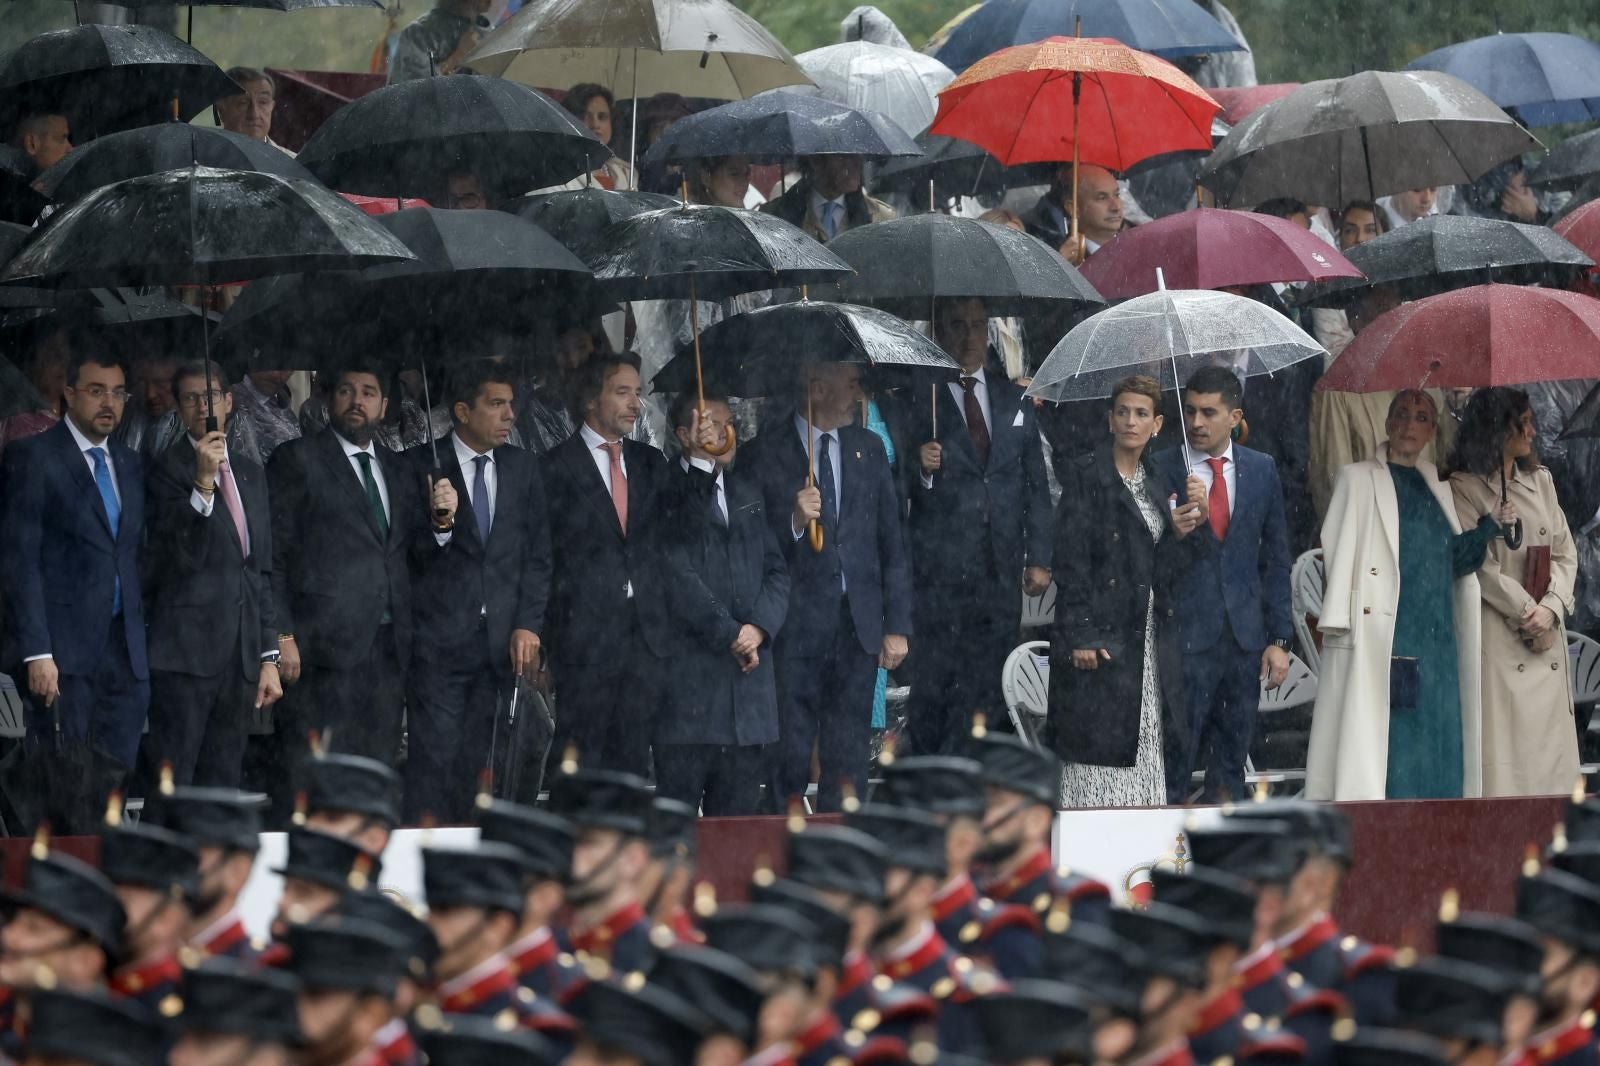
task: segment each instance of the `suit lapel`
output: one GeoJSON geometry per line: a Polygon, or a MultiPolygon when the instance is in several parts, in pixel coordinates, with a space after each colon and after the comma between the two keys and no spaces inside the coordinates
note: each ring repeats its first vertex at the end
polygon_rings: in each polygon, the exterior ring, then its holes
{"type": "Polygon", "coordinates": [[[259,467],[247,460],[241,463],[230,462],[235,484],[238,490],[253,553],[255,545],[264,543],[268,533],[269,516],[263,491],[262,473],[259,467]]]}
{"type": "Polygon", "coordinates": [[[615,507],[606,485],[589,451],[587,441],[583,438],[580,427],[569,440],[569,445],[563,458],[572,472],[575,484],[584,490],[582,494],[599,512],[602,518],[619,539],[623,539],[623,532],[617,517],[615,507]]]}
{"type": "Polygon", "coordinates": [[[634,523],[635,516],[647,513],[652,501],[651,487],[648,479],[641,477],[644,467],[643,457],[640,450],[650,446],[624,439],[623,444],[624,465],[627,476],[628,510],[630,525],[634,523]]]}
{"type": "Polygon", "coordinates": [[[381,542],[379,531],[371,509],[364,484],[356,472],[351,460],[345,454],[341,443],[334,431],[330,429],[325,431],[319,445],[320,457],[328,468],[335,482],[347,495],[350,503],[357,507],[374,539],[381,542]]]}
{"type": "Polygon", "coordinates": [[[108,539],[112,539],[109,518],[99,494],[98,486],[76,441],[63,419],[55,428],[47,432],[55,434],[55,443],[60,461],[78,490],[75,494],[98,519],[100,528],[104,531],[108,539]]]}
{"type": "Polygon", "coordinates": [[[1012,439],[1011,428],[1018,409],[1012,402],[1014,394],[1006,388],[1012,383],[991,371],[985,370],[985,385],[989,403],[989,427],[990,445],[989,460],[991,465],[996,462],[996,454],[1001,448],[1001,441],[1012,439]]]}

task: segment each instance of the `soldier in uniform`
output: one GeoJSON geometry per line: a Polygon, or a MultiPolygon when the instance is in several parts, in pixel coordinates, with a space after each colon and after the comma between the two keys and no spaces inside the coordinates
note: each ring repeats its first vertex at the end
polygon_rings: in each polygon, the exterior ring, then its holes
{"type": "Polygon", "coordinates": [[[1049,980],[1025,979],[975,1001],[974,1012],[983,1039],[984,1061],[999,1066],[1022,1066],[1039,1062],[1060,1063],[1088,1063],[1096,1060],[1094,1044],[1095,1027],[1094,1018],[1101,1008],[1093,997],[1069,985],[1049,980]]]}
{"type": "Polygon", "coordinates": [[[647,969],[652,952],[649,921],[638,886],[651,859],[647,836],[653,798],[647,783],[635,775],[621,771],[581,770],[569,759],[551,789],[550,808],[573,823],[576,835],[566,901],[571,909],[570,944],[580,962],[587,956],[607,961],[612,969],[624,972],[647,969]]]}
{"type": "Polygon", "coordinates": [[[582,975],[571,954],[562,951],[551,924],[565,902],[565,883],[571,872],[574,835],[571,824],[565,819],[542,810],[493,799],[483,793],[477,801],[481,840],[509,845],[518,851],[522,859],[524,899],[520,926],[506,953],[520,984],[542,997],[560,1002],[582,975]]]}
{"type": "Polygon", "coordinates": [[[169,1056],[171,1066],[294,1066],[301,1039],[298,1017],[299,981],[288,973],[256,967],[237,958],[211,958],[186,971],[182,988],[183,1009],[171,1021],[178,1036],[169,1056]]]}
{"type": "Polygon", "coordinates": [[[705,1016],[692,1005],[637,973],[630,973],[619,980],[597,980],[586,982],[574,997],[572,1007],[580,1026],[576,1049],[565,1059],[565,1066],[679,1066],[694,1062],[697,1050],[708,1030],[705,1016]]]}
{"type": "Polygon", "coordinates": [[[382,1060],[373,1048],[374,1036],[396,1016],[393,1001],[405,954],[405,944],[381,927],[354,919],[330,916],[290,927],[287,933],[288,971],[300,980],[298,1014],[304,1043],[301,1060],[304,1066],[382,1066],[382,1060]]]}
{"type": "MultiPolygon", "coordinates": [[[[1055,867],[1051,859],[1050,843],[1059,791],[1060,767],[1053,755],[1035,749],[1014,736],[989,733],[980,718],[966,752],[980,763],[986,791],[986,811],[983,825],[984,841],[975,861],[989,870],[990,877],[982,892],[997,904],[1017,904],[1032,911],[1037,921],[1049,912],[1058,898],[1071,905],[1073,920],[1105,923],[1110,906],[1110,892],[1101,882],[1055,867]]],[[[990,922],[1012,921],[997,914],[990,922]]]]}
{"type": "Polygon", "coordinates": [[[1497,972],[1511,989],[1502,1019],[1503,1046],[1501,1060],[1514,1063],[1532,1033],[1539,1009],[1544,948],[1538,932],[1525,923],[1514,918],[1491,914],[1459,913],[1455,893],[1446,894],[1435,934],[1436,953],[1440,957],[1475,963],[1497,972]]]}
{"type": "Polygon", "coordinates": [[[429,908],[427,921],[440,947],[434,970],[438,1007],[447,1014],[470,1014],[491,1018],[504,1015],[522,1027],[532,1029],[558,1045],[570,1043],[574,1023],[550,1001],[541,999],[519,983],[505,953],[520,925],[524,898],[522,853],[508,845],[482,841],[470,849],[422,848],[424,890],[429,908]]]}
{"type": "Polygon", "coordinates": [[[790,879],[820,894],[827,904],[848,921],[850,933],[834,996],[834,1012],[842,1025],[848,1027],[856,1015],[871,1006],[873,969],[868,953],[878,922],[878,911],[884,901],[884,882],[888,864],[887,849],[869,835],[845,826],[809,826],[802,817],[791,818],[787,847],[788,870],[790,879]]]}
{"type": "Polygon", "coordinates": [[[1445,1046],[1450,1061],[1458,1066],[1498,1066],[1505,1042],[1501,1023],[1514,986],[1492,969],[1455,959],[1429,958],[1397,970],[1395,980],[1395,1025],[1399,1028],[1419,1032],[1440,1040],[1445,1046]]]}
{"type": "Polygon", "coordinates": [[[253,961],[264,945],[252,944],[238,909],[238,899],[248,881],[259,846],[262,800],[232,789],[180,787],[158,797],[156,813],[160,823],[195,843],[199,852],[199,890],[194,907],[194,919],[187,934],[187,944],[204,954],[253,961]]]}
{"type": "Polygon", "coordinates": [[[1559,870],[1549,869],[1521,878],[1517,888],[1516,915],[1539,932],[1544,942],[1540,1013],[1521,1065],[1593,1066],[1597,1057],[1593,1005],[1600,994],[1600,890],[1575,875],[1559,870]]]}
{"type": "Polygon", "coordinates": [[[1099,1006],[1093,1043],[1097,1059],[1108,1062],[1121,1062],[1137,1039],[1142,1011],[1147,968],[1141,947],[1128,942],[1105,925],[1072,922],[1067,914],[1068,905],[1061,901],[1046,919],[1043,943],[1043,966],[1047,979],[1066,983],[1092,999],[1099,1006]]]}
{"type": "Polygon", "coordinates": [[[695,1059],[700,1063],[744,1063],[756,1046],[758,1019],[763,1018],[763,1005],[767,998],[760,975],[732,954],[699,943],[669,945],[658,953],[648,975],[650,982],[696,1007],[707,1019],[707,1032],[695,1059]]]}
{"type": "MultiPolygon", "coordinates": [[[[816,967],[816,1001],[809,1016],[801,1019],[799,1030],[792,1039],[792,1056],[797,1066],[823,1066],[848,1053],[843,1038],[845,1029],[834,1009],[845,968],[845,960],[851,949],[852,924],[848,914],[838,909],[825,893],[791,879],[778,879],[768,868],[758,868],[749,889],[751,903],[785,909],[810,924],[813,931],[810,946],[816,967]]],[[[870,983],[864,978],[860,986],[864,992],[870,989],[870,983]]]]}
{"type": "MultiPolygon", "coordinates": [[[[334,910],[350,887],[354,876],[358,890],[377,881],[382,862],[352,839],[309,828],[293,828],[287,835],[287,854],[285,864],[274,871],[284,880],[271,932],[276,941],[284,941],[290,926],[311,921],[334,910]]],[[[282,960],[269,947],[268,965],[282,960]]]]}
{"type": "Polygon", "coordinates": [[[693,917],[685,902],[694,876],[697,850],[696,827],[698,816],[696,809],[683,801],[657,796],[652,802],[648,837],[651,859],[641,880],[640,893],[652,926],[652,937],[658,946],[665,946],[677,941],[698,942],[702,939],[694,924],[693,917]]]}
{"type": "Polygon", "coordinates": [[[507,1030],[486,1019],[470,1017],[429,1018],[435,1024],[421,1029],[418,1040],[430,1066],[557,1066],[562,1061],[560,1053],[536,1034],[525,1030],[507,1030]]]}
{"type": "Polygon", "coordinates": [[[1112,931],[1127,942],[1141,947],[1136,959],[1145,979],[1141,992],[1138,1036],[1125,1058],[1149,1066],[1191,1066],[1195,1061],[1187,1040],[1199,1011],[1206,982],[1203,968],[1214,938],[1204,922],[1188,912],[1163,903],[1151,903],[1141,910],[1121,909],[1113,911],[1110,921],[1112,931]]]}
{"type": "Polygon", "coordinates": [[[359,879],[341,899],[334,913],[344,918],[372,923],[388,931],[403,945],[403,965],[397,974],[394,999],[395,1016],[373,1036],[373,1047],[386,1066],[419,1066],[418,1049],[407,1020],[424,1000],[424,989],[432,989],[434,971],[439,955],[439,946],[431,928],[422,917],[374,886],[359,887],[359,879]]]}
{"type": "Polygon", "coordinates": [[[127,916],[122,938],[126,963],[112,974],[109,984],[113,993],[136,1001],[151,1010],[169,1018],[182,1004],[178,994],[183,972],[177,953],[184,946],[193,917],[192,903],[199,886],[199,857],[197,848],[178,834],[155,826],[110,824],[101,831],[100,867],[112,884],[127,916]]]}
{"type": "Polygon", "coordinates": [[[1428,1037],[1401,1031],[1374,1028],[1357,1030],[1352,1027],[1352,1032],[1334,1045],[1334,1066],[1450,1066],[1442,1044],[1428,1037]]]}
{"type": "Polygon", "coordinates": [[[136,1004],[110,996],[102,989],[39,989],[31,993],[31,1011],[26,1041],[19,1061],[25,1066],[156,1066],[164,1060],[164,1033],[158,1019],[136,1004]]]}
{"type": "Polygon", "coordinates": [[[305,798],[303,815],[296,815],[296,823],[354,840],[372,854],[382,856],[392,831],[401,821],[400,805],[401,781],[393,769],[373,759],[352,755],[315,752],[301,764],[301,790],[305,798]]]}

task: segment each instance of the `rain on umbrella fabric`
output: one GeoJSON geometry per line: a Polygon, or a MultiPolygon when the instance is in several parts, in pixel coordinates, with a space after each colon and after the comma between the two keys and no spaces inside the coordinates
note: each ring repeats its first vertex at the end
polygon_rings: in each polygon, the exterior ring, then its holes
{"type": "Polygon", "coordinates": [[[537,225],[569,248],[575,249],[612,224],[640,213],[676,206],[678,202],[673,197],[652,193],[591,187],[539,194],[521,199],[514,207],[517,215],[537,225]]]}
{"type": "Polygon", "coordinates": [[[1406,70],[1431,70],[1450,74],[1472,84],[1502,108],[1515,109],[1516,116],[1529,127],[1584,122],[1600,117],[1600,45],[1573,34],[1537,32],[1533,33],[1498,33],[1435,50],[1407,63],[1406,70]]]}
{"type": "Polygon", "coordinates": [[[827,154],[843,154],[879,158],[920,155],[920,149],[908,133],[885,116],[815,97],[780,91],[713,107],[674,122],[652,146],[642,160],[646,165],[741,154],[760,159],[780,159],[827,154]]]}
{"type": "Polygon", "coordinates": [[[221,129],[167,122],[108,135],[78,146],[40,176],[40,187],[53,201],[67,204],[98,188],[125,179],[199,164],[215,168],[257,171],[314,182],[314,176],[287,153],[268,143],[221,129]]]}
{"type": "Polygon", "coordinates": [[[1588,178],[1600,173],[1600,130],[1591,130],[1570,138],[1555,146],[1534,170],[1528,174],[1528,184],[1560,190],[1575,188],[1588,178]]]}
{"type": "Polygon", "coordinates": [[[931,123],[937,110],[937,94],[955,78],[955,73],[933,57],[906,49],[857,40],[813,49],[795,57],[824,98],[840,104],[884,114],[912,136],[922,134],[931,123]]]}
{"type": "Polygon", "coordinates": [[[1241,50],[1244,46],[1216,19],[1191,0],[987,0],[959,16],[959,22],[935,33],[929,52],[958,73],[1002,48],[1038,42],[1052,36],[1072,36],[1080,19],[1083,36],[1116,39],[1130,48],[1171,59],[1188,56],[1241,50]]]}

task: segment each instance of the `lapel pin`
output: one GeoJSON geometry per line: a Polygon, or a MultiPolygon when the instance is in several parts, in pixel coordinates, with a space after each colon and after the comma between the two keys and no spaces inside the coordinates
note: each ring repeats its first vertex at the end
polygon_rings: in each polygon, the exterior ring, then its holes
{"type": "Polygon", "coordinates": [[[857,451],[853,454],[858,461],[863,457],[860,451],[857,451]]]}

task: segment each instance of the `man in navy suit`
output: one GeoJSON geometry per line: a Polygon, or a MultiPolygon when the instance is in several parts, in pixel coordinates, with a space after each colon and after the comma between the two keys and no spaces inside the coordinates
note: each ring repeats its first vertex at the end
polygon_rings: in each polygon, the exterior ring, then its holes
{"type": "Polygon", "coordinates": [[[962,367],[959,379],[927,379],[914,390],[908,408],[919,450],[911,455],[910,543],[916,592],[917,651],[911,658],[915,707],[909,726],[916,752],[927,754],[953,753],[966,744],[973,713],[983,712],[992,720],[1005,715],[999,679],[1006,657],[1017,641],[1022,594],[1039,595],[1050,585],[1052,515],[1041,441],[1032,405],[1018,386],[986,367],[988,314],[982,299],[942,300],[935,309],[934,338],[962,367]],[[938,435],[934,435],[933,406],[937,405],[938,435]]]}
{"type": "Polygon", "coordinates": [[[1198,477],[1207,492],[1207,523],[1182,541],[1189,565],[1178,583],[1173,609],[1183,651],[1183,682],[1191,745],[1187,759],[1174,759],[1167,769],[1169,798],[1176,802],[1186,794],[1190,770],[1203,764],[1206,772],[1203,797],[1207,802],[1244,796],[1244,767],[1255,724],[1261,682],[1275,689],[1287,676],[1292,635],[1289,554],[1282,491],[1275,464],[1269,456],[1232,443],[1232,433],[1243,417],[1240,380],[1227,367],[1209,366],[1197,371],[1185,386],[1183,404],[1188,449],[1171,449],[1157,457],[1167,495],[1187,499],[1186,477],[1198,477]]]}
{"type": "Polygon", "coordinates": [[[878,665],[894,670],[906,657],[912,626],[911,575],[902,533],[900,500],[881,440],[873,432],[850,425],[862,401],[859,366],[811,361],[800,368],[794,415],[776,417],[747,449],[745,467],[760,484],[770,526],[785,555],[790,577],[789,611],[775,649],[780,710],[780,739],[774,762],[774,800],[806,791],[814,745],[819,757],[818,810],[838,810],[846,785],[863,794],[869,755],[872,699],[878,665]],[[814,520],[822,526],[821,550],[812,548],[807,525],[814,520]]]}
{"type": "Polygon", "coordinates": [[[671,487],[663,537],[667,606],[674,621],[662,713],[656,722],[654,752],[659,795],[684,802],[712,817],[757,814],[767,746],[778,740],[779,724],[772,645],[784,622],[789,585],[781,551],[769,525],[759,488],[733,469],[737,447],[715,458],[704,450],[704,442],[719,443],[733,420],[726,401],[708,396],[701,417],[693,391],[675,398],[669,416],[682,453],[671,487]]]}
{"type": "MultiPolygon", "coordinates": [[[[149,678],[139,564],[144,522],[144,478],[139,456],[107,440],[120,422],[129,396],[123,362],[90,335],[72,333],[64,393],[67,414],[55,427],[7,447],[4,459],[4,507],[0,514],[0,574],[6,608],[3,663],[27,678],[29,731],[40,737],[50,737],[58,724],[65,739],[87,742],[96,762],[94,789],[102,794],[117,786],[134,763],[148,702],[149,678]]],[[[58,832],[85,831],[86,825],[67,826],[52,818],[58,832]]]]}
{"type": "Polygon", "coordinates": [[[513,381],[506,367],[487,360],[463,366],[452,381],[449,407],[455,429],[433,446],[422,445],[407,452],[419,471],[431,471],[436,453],[441,474],[454,487],[461,504],[454,533],[438,542],[422,539],[412,554],[416,632],[410,687],[405,809],[408,824],[427,812],[448,823],[464,822],[470,816],[476,783],[492,748],[497,710],[516,677],[537,669],[551,576],[549,519],[539,467],[531,454],[507,444],[514,422],[513,381]]]}

